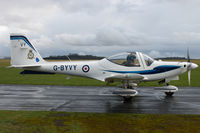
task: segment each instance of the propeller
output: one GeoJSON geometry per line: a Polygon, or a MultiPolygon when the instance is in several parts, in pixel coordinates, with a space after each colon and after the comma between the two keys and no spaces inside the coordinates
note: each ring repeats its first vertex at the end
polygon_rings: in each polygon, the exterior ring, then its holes
{"type": "Polygon", "coordinates": [[[191,72],[191,70],[196,68],[199,66],[196,64],[191,62],[189,53],[189,49],[187,49],[187,64],[188,78],[188,83],[190,87],[191,72]]]}
{"type": "Polygon", "coordinates": [[[190,82],[191,70],[189,70],[188,73],[188,83],[190,87],[190,82]]]}
{"type": "Polygon", "coordinates": [[[191,77],[190,79],[191,75],[191,65],[190,61],[191,63],[189,52],[189,47],[187,50],[187,60],[188,64],[187,68],[188,74],[188,83],[190,87],[190,81],[191,77]]]}
{"type": "Polygon", "coordinates": [[[188,47],[187,52],[187,62],[192,62],[190,60],[189,49],[188,47]]]}

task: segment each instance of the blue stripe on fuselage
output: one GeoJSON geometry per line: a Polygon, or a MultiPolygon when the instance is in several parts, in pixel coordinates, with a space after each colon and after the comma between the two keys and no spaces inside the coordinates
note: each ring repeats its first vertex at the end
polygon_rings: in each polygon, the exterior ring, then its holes
{"type": "Polygon", "coordinates": [[[163,66],[158,66],[152,69],[153,70],[149,70],[135,71],[120,71],[108,70],[104,70],[108,72],[123,73],[121,74],[129,73],[133,73],[146,75],[151,74],[156,74],[165,72],[177,69],[181,67],[182,66],[167,65],[161,65],[163,66]]]}
{"type": "Polygon", "coordinates": [[[19,39],[23,40],[35,51],[36,51],[34,47],[33,46],[25,36],[10,36],[10,40],[19,40],[19,39]]]}

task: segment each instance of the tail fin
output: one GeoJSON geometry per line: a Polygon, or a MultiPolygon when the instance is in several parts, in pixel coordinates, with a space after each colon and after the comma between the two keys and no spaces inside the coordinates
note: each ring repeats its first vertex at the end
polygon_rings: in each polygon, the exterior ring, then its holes
{"type": "Polygon", "coordinates": [[[20,35],[12,34],[10,35],[11,45],[11,66],[17,67],[18,66],[36,66],[45,62],[38,52],[35,48],[24,35],[20,35]]]}

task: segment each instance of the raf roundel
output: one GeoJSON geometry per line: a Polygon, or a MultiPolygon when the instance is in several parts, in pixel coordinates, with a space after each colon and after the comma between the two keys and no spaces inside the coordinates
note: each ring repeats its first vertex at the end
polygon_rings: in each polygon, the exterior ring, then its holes
{"type": "Polygon", "coordinates": [[[82,71],[86,73],[87,72],[91,69],[90,68],[88,65],[84,65],[82,68],[82,71]]]}

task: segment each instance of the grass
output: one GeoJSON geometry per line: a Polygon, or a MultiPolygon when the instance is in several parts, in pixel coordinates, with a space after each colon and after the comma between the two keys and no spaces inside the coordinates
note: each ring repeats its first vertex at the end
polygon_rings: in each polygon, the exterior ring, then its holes
{"type": "MultiPolygon", "coordinates": [[[[66,80],[67,75],[60,74],[50,75],[21,75],[19,74],[22,70],[14,68],[7,68],[8,65],[9,67],[9,60],[0,60],[0,77],[4,77],[0,79],[0,84],[24,84],[43,85],[64,85],[83,86],[105,86],[106,84],[107,83],[103,82],[92,79],[81,77],[71,76],[71,79],[66,80]]],[[[191,80],[191,86],[200,86],[200,81],[199,83],[198,77],[200,77],[200,69],[198,66],[198,68],[192,71],[191,80]]],[[[180,76],[180,80],[178,81],[172,81],[171,84],[178,86],[188,86],[187,75],[187,73],[184,73],[184,74],[180,76]]],[[[141,86],[156,86],[159,84],[156,82],[144,82],[146,83],[141,83],[141,86]]],[[[193,60],[194,63],[200,64],[200,60],[193,60]]],[[[113,84],[116,85],[116,84],[117,83],[113,84]]]]}
{"type": "Polygon", "coordinates": [[[19,133],[23,132],[24,133],[45,133],[43,132],[52,133],[65,133],[63,132],[72,133],[170,133],[174,132],[179,133],[190,133],[194,132],[196,133],[200,132],[200,126],[199,128],[200,119],[200,115],[171,115],[165,114],[161,115],[149,114],[109,114],[87,113],[74,113],[62,112],[28,111],[0,111],[0,132],[7,133],[12,132],[19,133]]]}
{"type": "MultiPolygon", "coordinates": [[[[67,75],[60,74],[50,75],[21,75],[19,74],[22,70],[14,68],[8,68],[6,67],[10,65],[9,60],[0,60],[0,75],[1,79],[0,80],[0,84],[23,84],[42,85],[59,85],[78,86],[105,86],[106,84],[107,83],[103,82],[92,79],[81,77],[71,76],[71,79],[66,80],[67,75]]],[[[191,86],[200,86],[199,78],[200,76],[200,67],[199,67],[196,69],[192,70],[191,79],[191,86]]],[[[172,81],[169,83],[178,86],[188,86],[187,73],[187,72],[180,76],[180,80],[178,81],[172,81]]],[[[156,82],[149,82],[141,83],[140,86],[158,86],[157,80],[156,82]]],[[[200,64],[200,60],[192,60],[192,62],[197,63],[199,66],[200,64]]],[[[111,84],[111,86],[114,86],[120,83],[113,83],[115,84],[111,84]]]]}
{"type": "MultiPolygon", "coordinates": [[[[200,115],[181,115],[159,114],[120,114],[116,113],[112,114],[106,113],[73,113],[65,112],[43,111],[5,111],[0,111],[0,133],[13,133],[11,132],[20,133],[65,133],[63,132],[72,133],[169,133],[173,132],[180,133],[190,133],[194,132],[196,133],[200,132],[200,115]]],[[[50,85],[82,85],[105,86],[106,84],[102,82],[96,80],[80,77],[71,76],[73,77],[66,81],[66,75],[57,74],[55,75],[22,75],[18,74],[23,70],[12,68],[7,68],[9,65],[9,60],[0,60],[0,84],[17,84],[50,85]]],[[[193,70],[191,80],[192,78],[191,86],[200,86],[199,80],[200,72],[200,68],[196,68],[198,69],[193,70]]],[[[170,84],[181,86],[187,86],[187,74],[182,74],[179,81],[174,81],[170,84]]],[[[153,86],[157,85],[157,82],[150,82],[146,83],[142,83],[141,86],[153,86]]],[[[200,60],[194,60],[192,61],[200,65],[200,60]]]]}

